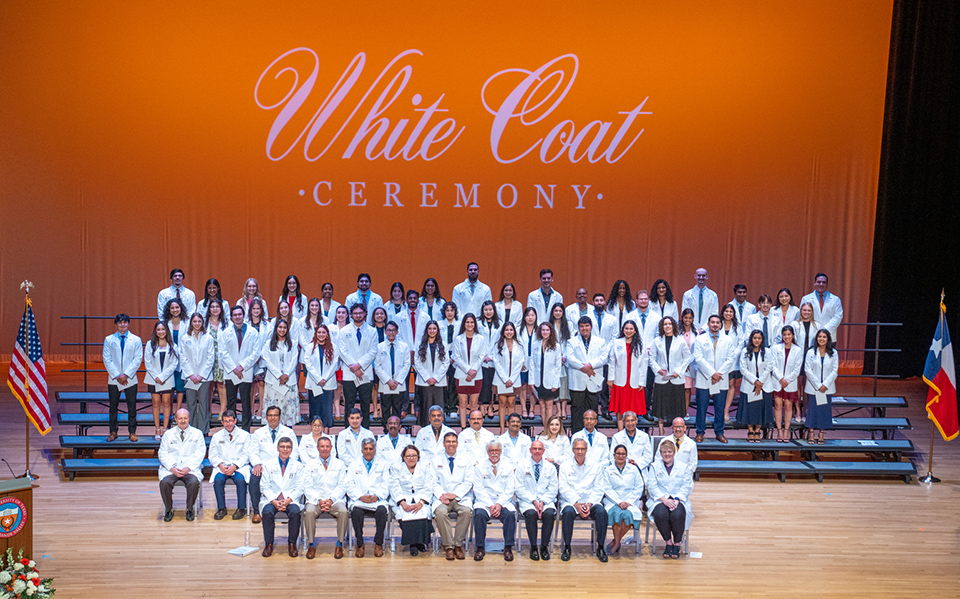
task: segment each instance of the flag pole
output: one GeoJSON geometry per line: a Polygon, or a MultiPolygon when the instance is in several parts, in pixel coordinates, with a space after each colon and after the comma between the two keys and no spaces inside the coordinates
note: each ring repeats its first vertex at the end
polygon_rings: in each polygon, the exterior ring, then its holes
{"type": "MultiPolygon", "coordinates": [[[[926,476],[919,479],[919,482],[926,483],[940,483],[942,480],[934,476],[932,472],[933,457],[934,453],[935,429],[933,424],[931,421],[931,434],[930,451],[928,461],[928,472],[926,476]]],[[[945,289],[942,289],[941,296],[941,306],[944,306],[945,294],[945,289]]],[[[943,323],[943,310],[939,309],[939,315],[942,325],[943,323]]],[[[928,411],[928,420],[931,419],[928,411]]]]}
{"type": "MultiPolygon", "coordinates": [[[[31,473],[30,468],[30,421],[25,412],[26,436],[26,453],[25,457],[26,467],[25,471],[21,478],[26,478],[29,480],[35,480],[40,477],[31,473]]],[[[29,296],[30,291],[35,285],[28,280],[21,282],[20,288],[25,292],[25,309],[29,309],[31,304],[29,296]]],[[[24,378],[25,400],[26,404],[30,402],[30,379],[29,370],[24,378]]],[[[30,335],[28,330],[25,336],[25,353],[29,363],[29,351],[30,335]]]]}

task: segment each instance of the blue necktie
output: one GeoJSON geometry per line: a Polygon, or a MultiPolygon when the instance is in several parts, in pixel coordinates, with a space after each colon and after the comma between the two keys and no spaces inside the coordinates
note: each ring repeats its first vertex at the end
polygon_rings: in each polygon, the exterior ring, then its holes
{"type": "Polygon", "coordinates": [[[119,335],[120,344],[121,350],[121,355],[124,351],[125,345],[126,335],[119,335]]]}
{"type": "Polygon", "coordinates": [[[594,432],[588,432],[588,436],[591,447],[593,444],[594,436],[594,432]]]}
{"type": "Polygon", "coordinates": [[[765,315],[762,330],[764,338],[765,346],[769,348],[770,344],[768,329],[768,317],[765,315]]]}
{"type": "Polygon", "coordinates": [[[365,465],[367,473],[369,473],[371,468],[372,464],[371,462],[366,462],[365,460],[365,465]]]}
{"type": "Polygon", "coordinates": [[[739,314],[739,322],[743,323],[743,304],[738,304],[739,314]]]}
{"type": "Polygon", "coordinates": [[[361,336],[362,338],[361,329],[357,327],[356,334],[358,345],[361,343],[361,336]]]}
{"type": "Polygon", "coordinates": [[[271,429],[270,431],[271,433],[271,437],[273,442],[276,442],[276,437],[277,431],[276,429],[271,429]]]}
{"type": "Polygon", "coordinates": [[[395,360],[394,345],[392,342],[390,345],[391,374],[392,377],[395,373],[395,360]]]}
{"type": "Polygon", "coordinates": [[[448,457],[450,471],[452,475],[454,469],[454,464],[455,458],[453,457],[448,457]]]}
{"type": "Polygon", "coordinates": [[[538,483],[541,471],[541,464],[539,463],[535,463],[535,478],[538,483]]]}
{"type": "Polygon", "coordinates": [[[646,313],[641,313],[641,315],[642,327],[645,328],[645,326],[647,315],[646,313]]]}

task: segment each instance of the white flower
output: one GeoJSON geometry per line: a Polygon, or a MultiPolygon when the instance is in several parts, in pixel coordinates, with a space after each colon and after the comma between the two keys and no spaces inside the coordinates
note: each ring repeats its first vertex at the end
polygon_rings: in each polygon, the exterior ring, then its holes
{"type": "Polygon", "coordinates": [[[31,588],[29,588],[26,590],[26,594],[29,596],[31,596],[35,594],[35,590],[31,588]]]}
{"type": "Polygon", "coordinates": [[[23,570],[23,565],[20,563],[18,562],[14,564],[13,568],[15,571],[19,571],[23,570]]]}
{"type": "Polygon", "coordinates": [[[26,583],[21,580],[16,580],[13,584],[13,590],[15,594],[22,593],[26,588],[26,583]]]}
{"type": "Polygon", "coordinates": [[[6,571],[0,571],[0,584],[6,583],[10,581],[12,577],[10,573],[6,571]]]}
{"type": "Polygon", "coordinates": [[[27,583],[27,587],[28,589],[33,588],[37,587],[36,586],[33,581],[28,579],[26,582],[27,583]]]}
{"type": "Polygon", "coordinates": [[[35,571],[32,571],[27,574],[26,575],[28,579],[30,579],[39,578],[39,574],[35,571]]]}
{"type": "Polygon", "coordinates": [[[36,562],[32,560],[30,560],[28,566],[31,568],[35,568],[36,566],[36,562]]]}

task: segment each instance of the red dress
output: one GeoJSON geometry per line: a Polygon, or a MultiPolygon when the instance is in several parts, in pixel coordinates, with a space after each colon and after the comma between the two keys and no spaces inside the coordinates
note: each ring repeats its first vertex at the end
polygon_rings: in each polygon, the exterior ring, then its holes
{"type": "Polygon", "coordinates": [[[622,414],[628,411],[632,411],[639,415],[643,415],[647,413],[645,398],[645,390],[642,385],[639,389],[635,389],[631,386],[632,360],[632,352],[630,352],[628,346],[626,367],[627,373],[627,380],[625,386],[610,385],[611,389],[609,411],[619,414],[622,414]]]}

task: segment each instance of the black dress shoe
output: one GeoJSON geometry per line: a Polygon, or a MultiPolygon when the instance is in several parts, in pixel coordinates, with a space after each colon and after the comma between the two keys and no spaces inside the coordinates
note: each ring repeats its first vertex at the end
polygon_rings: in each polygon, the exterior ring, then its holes
{"type": "Polygon", "coordinates": [[[239,520],[245,518],[246,514],[246,510],[244,509],[237,509],[232,516],[233,521],[234,520],[239,520]]]}
{"type": "Polygon", "coordinates": [[[195,518],[195,514],[193,510],[189,508],[186,512],[186,520],[189,521],[193,521],[195,518]]]}
{"type": "Polygon", "coordinates": [[[503,553],[505,561],[510,562],[514,560],[514,555],[511,547],[507,546],[505,548],[503,553]]]}
{"type": "Polygon", "coordinates": [[[171,522],[174,516],[174,512],[171,510],[171,511],[166,511],[163,518],[164,522],[171,522]]]}
{"type": "Polygon", "coordinates": [[[539,552],[540,550],[540,559],[544,561],[546,561],[550,560],[550,554],[546,546],[541,546],[539,552]]]}
{"type": "Polygon", "coordinates": [[[608,563],[608,557],[604,548],[601,547],[597,549],[596,555],[601,563],[608,563]]]}
{"type": "Polygon", "coordinates": [[[485,550],[483,548],[479,548],[475,550],[474,561],[482,561],[484,558],[485,554],[485,550]]]}
{"type": "Polygon", "coordinates": [[[561,560],[565,562],[570,560],[571,558],[571,549],[569,546],[565,546],[562,551],[561,556],[561,560]]]}
{"type": "Polygon", "coordinates": [[[214,516],[215,521],[216,520],[221,520],[226,517],[228,511],[224,508],[217,510],[214,516]]]}
{"type": "Polygon", "coordinates": [[[538,548],[534,546],[535,547],[531,547],[530,552],[530,560],[535,561],[539,561],[540,557],[539,555],[538,548]]]}
{"type": "Polygon", "coordinates": [[[410,545],[409,550],[411,557],[415,557],[419,555],[419,550],[417,546],[415,545],[410,545]]]}

